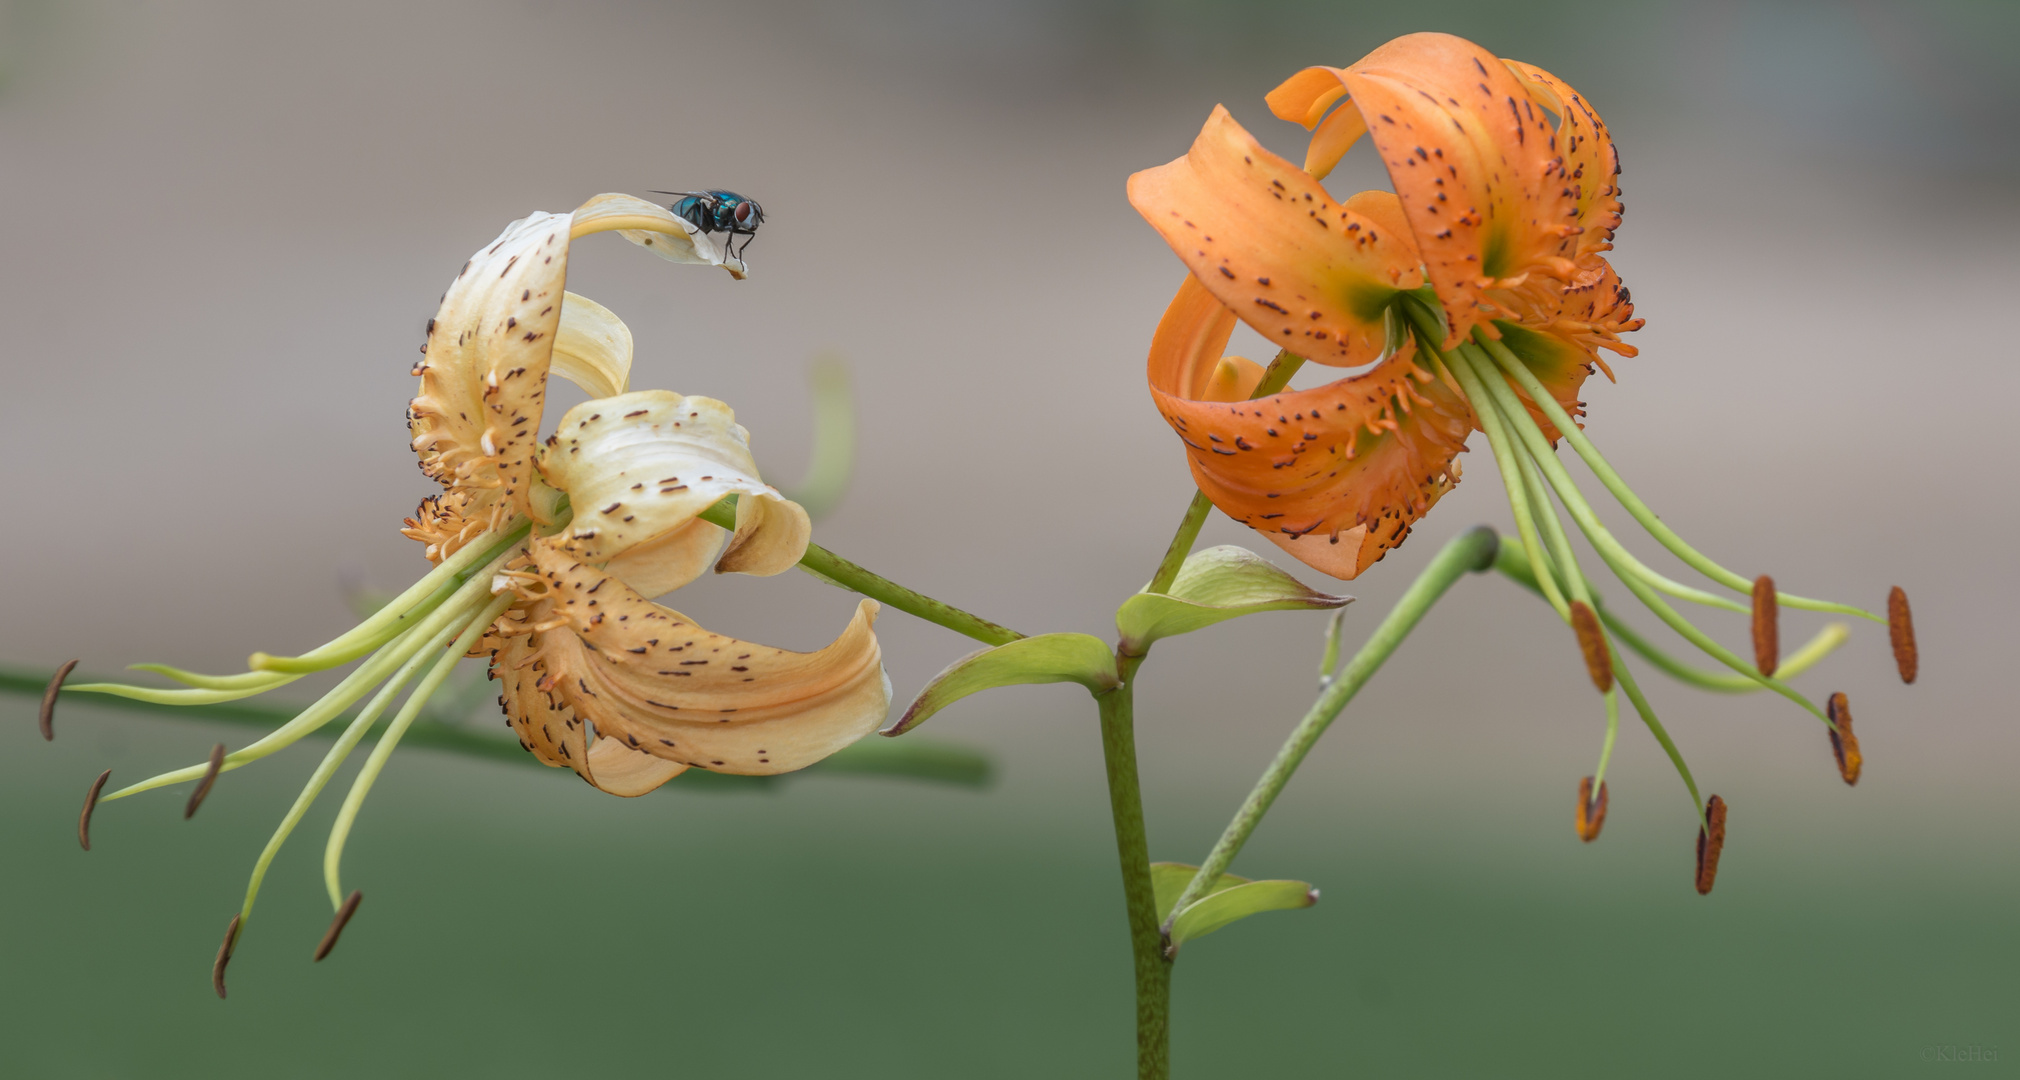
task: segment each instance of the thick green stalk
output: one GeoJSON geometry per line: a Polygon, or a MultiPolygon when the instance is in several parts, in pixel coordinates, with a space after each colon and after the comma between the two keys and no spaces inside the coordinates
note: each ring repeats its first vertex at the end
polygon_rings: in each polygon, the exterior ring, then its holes
{"type": "Polygon", "coordinates": [[[1133,729],[1133,674],[1141,659],[1119,657],[1124,679],[1121,685],[1097,696],[1105,765],[1134,964],[1139,1080],[1166,1080],[1169,1075],[1169,1010],[1171,963],[1164,954],[1152,880],[1133,729]]]}
{"type": "Polygon", "coordinates": [[[1453,539],[1432,560],[1348,664],[1344,671],[1324,690],[1282,746],[1172,909],[1176,913],[1198,899],[1226,870],[1320,736],[1444,593],[1467,572],[1482,572],[1493,566],[1500,541],[1492,529],[1480,525],[1453,539]]]}
{"type": "MultiPolygon", "coordinates": [[[[799,565],[819,577],[879,602],[990,645],[1002,645],[1024,637],[1019,633],[884,578],[815,544],[809,544],[799,565]]],[[[699,514],[702,519],[725,529],[735,530],[735,497],[730,495],[699,514]]]]}

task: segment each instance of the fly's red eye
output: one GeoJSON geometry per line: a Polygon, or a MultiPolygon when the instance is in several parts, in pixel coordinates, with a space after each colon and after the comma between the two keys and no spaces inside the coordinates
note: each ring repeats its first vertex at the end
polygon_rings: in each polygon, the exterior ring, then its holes
{"type": "Polygon", "coordinates": [[[747,223],[752,215],[752,206],[748,203],[743,203],[738,206],[733,214],[739,223],[747,223]]]}

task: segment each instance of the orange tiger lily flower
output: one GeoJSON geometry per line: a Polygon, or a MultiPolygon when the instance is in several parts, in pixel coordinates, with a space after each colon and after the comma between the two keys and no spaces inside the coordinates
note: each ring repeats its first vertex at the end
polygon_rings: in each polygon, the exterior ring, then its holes
{"type": "Polygon", "coordinates": [[[1266,150],[1222,108],[1216,108],[1186,157],[1131,177],[1129,198],[1193,272],[1166,312],[1150,350],[1148,378],[1159,410],[1186,443],[1195,481],[1220,509],[1323,573],[1351,579],[1385,555],[1460,477],[1456,456],[1479,421],[1455,381],[1416,349],[1402,301],[1427,286],[1445,315],[1445,347],[1464,341],[1476,326],[1510,346],[1573,417],[1582,409],[1576,393],[1603,348],[1632,355],[1617,335],[1639,327],[1628,294],[1602,256],[1620,219],[1616,156],[1602,121],[1573,90],[1544,71],[1502,60],[1457,37],[1421,33],[1390,42],[1350,68],[1314,67],[1298,73],[1268,95],[1272,111],[1313,131],[1303,169],[1266,150]],[[1261,371],[1244,359],[1219,357],[1237,318],[1296,355],[1331,366],[1372,368],[1326,386],[1245,402],[1261,371]],[[1319,183],[1363,134],[1383,156],[1396,192],[1368,191],[1338,203],[1319,183]]]}

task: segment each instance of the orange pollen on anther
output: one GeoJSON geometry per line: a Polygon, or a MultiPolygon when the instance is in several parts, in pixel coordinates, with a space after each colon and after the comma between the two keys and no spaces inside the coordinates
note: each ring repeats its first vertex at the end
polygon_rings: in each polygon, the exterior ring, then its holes
{"type": "Polygon", "coordinates": [[[1827,704],[1827,714],[1833,726],[1829,733],[1832,748],[1842,778],[1847,785],[1855,785],[1861,773],[1863,758],[1855,733],[1847,695],[1839,691],[1831,695],[1827,704]]]}
{"type": "Polygon", "coordinates": [[[1888,602],[1888,620],[1891,644],[1901,679],[1904,683],[1912,684],[1917,677],[1919,660],[1910,608],[1904,590],[1896,585],[1890,592],[1888,602]]]}
{"type": "Polygon", "coordinates": [[[1725,800],[1715,794],[1709,797],[1706,808],[1707,830],[1701,826],[1697,844],[1697,860],[1696,889],[1703,896],[1712,891],[1725,837],[1727,810],[1725,800]]]}
{"type": "Polygon", "coordinates": [[[1601,693],[1608,693],[1613,687],[1613,670],[1607,645],[1597,616],[1591,607],[1582,601],[1573,600],[1570,605],[1571,623],[1576,635],[1592,682],[1601,693]]]}
{"type": "Polygon", "coordinates": [[[1772,676],[1778,668],[1779,648],[1778,607],[1775,584],[1770,576],[1764,574],[1757,578],[1752,588],[1752,636],[1758,672],[1764,676],[1772,676]]]}
{"type": "Polygon", "coordinates": [[[1604,782],[1600,782],[1596,799],[1593,794],[1593,777],[1587,776],[1580,781],[1578,793],[1578,804],[1576,814],[1576,831],[1583,842],[1592,842],[1599,836],[1606,816],[1608,804],[1608,787],[1604,782]]]}

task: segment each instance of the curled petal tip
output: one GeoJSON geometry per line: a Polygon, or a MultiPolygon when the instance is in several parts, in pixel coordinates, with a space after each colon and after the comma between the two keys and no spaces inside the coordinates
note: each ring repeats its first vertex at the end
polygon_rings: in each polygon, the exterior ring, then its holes
{"type": "Polygon", "coordinates": [[[112,770],[107,769],[98,776],[89,789],[79,817],[78,828],[78,835],[82,849],[88,852],[91,848],[89,831],[91,819],[103,788],[112,770]]]}
{"type": "Polygon", "coordinates": [[[1609,796],[1607,785],[1602,781],[1595,796],[1593,790],[1593,777],[1587,776],[1580,781],[1578,793],[1578,804],[1576,814],[1576,830],[1581,840],[1588,843],[1598,839],[1607,813],[1609,796]]]}
{"type": "Polygon", "coordinates": [[[1757,670],[1764,676],[1773,677],[1779,663],[1778,605],[1774,580],[1768,575],[1761,575],[1754,583],[1752,591],[1752,634],[1757,670]]]}
{"type": "Polygon", "coordinates": [[[58,695],[65,681],[80,661],[72,659],[61,666],[52,678],[45,691],[39,711],[39,727],[45,741],[53,741],[53,727],[54,709],[58,695]]]}
{"type": "Polygon", "coordinates": [[[1863,759],[1854,730],[1847,694],[1840,692],[1831,695],[1827,704],[1827,714],[1833,726],[1829,733],[1832,748],[1842,778],[1847,785],[1855,785],[1859,779],[1863,759]]]}
{"type": "Polygon", "coordinates": [[[1918,672],[1918,655],[1910,607],[1904,590],[1896,585],[1891,589],[1888,600],[1888,620],[1891,644],[1901,679],[1905,684],[1913,684],[1918,672]]]}
{"type": "Polygon", "coordinates": [[[1611,691],[1613,684],[1613,673],[1609,651],[1597,616],[1591,607],[1582,601],[1574,601],[1570,603],[1571,621],[1592,682],[1602,694],[1611,691]]]}
{"type": "Polygon", "coordinates": [[[243,913],[234,914],[214,961],[212,976],[214,990],[220,999],[225,999],[227,995],[225,976],[226,968],[233,954],[241,927],[243,913]]]}
{"type": "Polygon", "coordinates": [[[1700,895],[1707,895],[1712,891],[1725,836],[1727,813],[1726,803],[1720,796],[1713,794],[1708,800],[1705,813],[1708,829],[1701,827],[1697,843],[1696,889],[1700,895]]]}
{"type": "Polygon", "coordinates": [[[192,818],[212,788],[221,770],[226,751],[225,744],[219,743],[214,745],[208,760],[206,772],[190,795],[185,810],[185,820],[192,818]]]}
{"type": "Polygon", "coordinates": [[[313,960],[318,962],[326,957],[332,951],[345,927],[361,903],[362,897],[362,890],[354,890],[345,900],[333,918],[332,922],[315,950],[313,960]]]}

